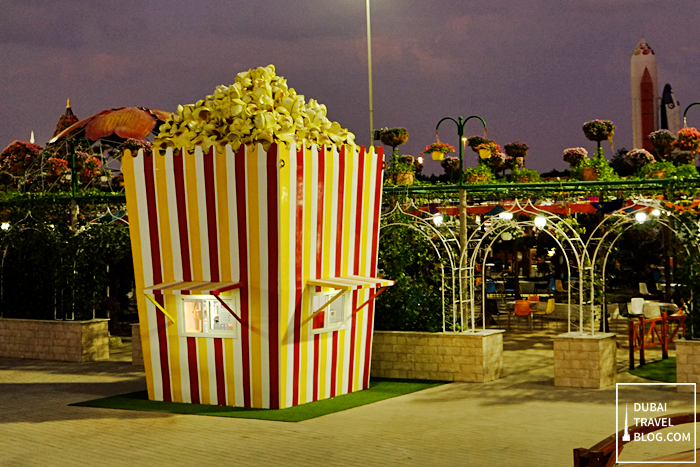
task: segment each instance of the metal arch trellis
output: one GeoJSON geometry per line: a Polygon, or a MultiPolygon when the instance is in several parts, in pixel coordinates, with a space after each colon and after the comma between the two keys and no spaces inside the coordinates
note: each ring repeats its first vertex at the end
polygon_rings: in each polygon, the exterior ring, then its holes
{"type": "MultiPolygon", "coordinates": [[[[446,329],[445,296],[445,275],[443,257],[434,239],[423,230],[415,225],[405,222],[390,222],[390,218],[401,215],[414,220],[415,223],[432,232],[439,241],[445,251],[445,255],[449,261],[451,274],[449,279],[451,283],[452,301],[452,330],[457,329],[456,314],[455,269],[455,256],[448,244],[449,241],[456,241],[458,246],[459,243],[453,231],[445,224],[447,230],[452,238],[446,238],[440,230],[432,223],[424,218],[407,211],[397,202],[389,212],[382,214],[381,218],[380,239],[387,229],[393,227],[404,227],[412,229],[418,232],[426,238],[433,248],[440,261],[441,275],[442,326],[445,333],[446,329]]],[[[413,207],[416,211],[420,211],[412,200],[407,209],[413,207]]],[[[463,318],[459,321],[463,323],[463,318]]],[[[459,291],[461,296],[461,288],[459,291]]]]}
{"type": "MultiPolygon", "coordinates": [[[[676,219],[689,235],[689,238],[696,239],[693,244],[700,255],[700,246],[697,241],[697,235],[677,216],[673,210],[669,210],[658,200],[646,198],[638,198],[634,200],[637,208],[631,211],[618,210],[609,215],[599,223],[591,234],[586,244],[587,249],[593,246],[592,240],[597,241],[591,262],[591,268],[593,272],[599,252],[605,243],[605,239],[613,233],[617,234],[607,246],[605,255],[602,266],[602,272],[601,274],[603,290],[605,286],[606,268],[608,259],[614,245],[621,236],[634,225],[639,223],[635,217],[637,213],[646,211],[650,208],[659,210],[659,216],[652,216],[656,217],[655,222],[665,226],[677,235],[680,233],[672,224],[663,220],[662,215],[676,219]],[[614,222],[600,238],[596,238],[594,234],[599,229],[604,227],[609,220],[614,220],[614,222]],[[626,214],[620,214],[622,211],[626,214]]],[[[594,284],[595,278],[593,274],[591,276],[591,307],[592,311],[594,307],[594,284]]],[[[688,253],[691,252],[686,243],[684,247],[688,253]]]]}
{"type": "MultiPolygon", "coordinates": [[[[577,231],[559,216],[540,209],[533,205],[529,198],[523,207],[517,198],[512,206],[505,212],[514,213],[524,212],[529,213],[534,212],[547,219],[546,223],[567,241],[574,255],[579,272],[579,316],[580,324],[579,329],[583,334],[583,281],[582,266],[587,254],[584,243],[577,231]],[[560,223],[570,229],[571,237],[560,227],[560,223]],[[548,219],[556,219],[558,223],[550,223],[548,219]],[[577,244],[581,251],[576,248],[577,244]]],[[[476,230],[468,239],[468,245],[476,243],[470,258],[469,257],[470,270],[474,270],[478,254],[482,249],[482,244],[487,237],[494,235],[486,251],[490,250],[493,244],[504,231],[515,226],[519,227],[524,225],[537,227],[533,221],[514,221],[498,216],[486,234],[477,240],[476,237],[480,230],[476,230]]],[[[562,250],[566,260],[569,277],[571,272],[571,265],[566,250],[560,240],[549,231],[545,230],[556,242],[562,250]]],[[[568,290],[568,332],[571,332],[571,286],[568,290]]],[[[471,331],[475,331],[474,306],[473,298],[470,302],[471,308],[471,331]]],[[[470,282],[470,297],[474,297],[474,278],[472,274],[470,282]]],[[[463,248],[460,263],[468,253],[469,248],[463,248]]],[[[485,313],[485,299],[482,303],[482,313],[485,313]]],[[[485,294],[485,288],[482,288],[482,299],[485,294]]],[[[594,333],[593,323],[591,323],[591,332],[594,333]]],[[[482,267],[486,264],[484,259],[482,267]]]]}

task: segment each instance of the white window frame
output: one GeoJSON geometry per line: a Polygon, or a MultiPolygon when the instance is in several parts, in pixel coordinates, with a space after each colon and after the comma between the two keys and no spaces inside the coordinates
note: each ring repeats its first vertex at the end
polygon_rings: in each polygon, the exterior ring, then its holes
{"type": "MultiPolygon", "coordinates": [[[[214,295],[179,295],[177,303],[179,335],[185,337],[225,338],[237,339],[240,334],[240,324],[236,318],[232,317],[233,321],[233,330],[229,331],[223,330],[209,329],[209,316],[202,320],[204,327],[203,332],[187,332],[186,328],[185,307],[185,301],[194,299],[199,300],[205,300],[205,303],[212,302],[220,306],[221,304],[214,295]]],[[[236,315],[240,317],[240,294],[239,290],[232,290],[231,295],[219,296],[236,315]]],[[[224,308],[224,311],[229,314],[231,313],[224,308]]]]}
{"type": "Polygon", "coordinates": [[[318,310],[335,296],[341,294],[332,304],[323,309],[324,313],[324,324],[322,328],[317,329],[313,329],[313,323],[314,319],[311,319],[312,325],[312,334],[317,334],[330,332],[345,329],[348,318],[351,316],[350,309],[351,296],[348,292],[341,289],[328,288],[324,288],[316,286],[309,286],[310,294],[310,307],[309,316],[311,316],[318,310]],[[330,316],[329,309],[335,307],[341,311],[342,315],[339,321],[335,323],[329,323],[330,316]],[[320,304],[318,304],[316,298],[321,296],[327,298],[320,304]],[[319,291],[316,289],[322,289],[319,291]]]}

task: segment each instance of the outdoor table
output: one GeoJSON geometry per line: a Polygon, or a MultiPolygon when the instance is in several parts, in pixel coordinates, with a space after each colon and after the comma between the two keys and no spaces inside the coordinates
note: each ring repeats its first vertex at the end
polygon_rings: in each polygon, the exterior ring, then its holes
{"type": "MultiPolygon", "coordinates": [[[[642,314],[645,318],[649,319],[658,318],[661,316],[661,312],[667,312],[668,314],[672,314],[678,311],[678,306],[672,303],[660,302],[645,300],[643,305],[642,314]]],[[[634,316],[636,315],[630,313],[634,316]]]]}

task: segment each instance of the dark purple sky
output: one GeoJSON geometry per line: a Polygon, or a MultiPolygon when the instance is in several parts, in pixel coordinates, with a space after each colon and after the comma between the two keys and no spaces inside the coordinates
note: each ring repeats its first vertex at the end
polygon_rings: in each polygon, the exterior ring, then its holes
{"type": "MultiPolygon", "coordinates": [[[[405,126],[411,135],[402,152],[416,155],[434,139],[434,127],[441,117],[478,114],[486,120],[490,136],[502,145],[517,139],[531,146],[526,165],[541,171],[567,167],[560,157],[563,149],[574,146],[595,147],[582,135],[581,123],[594,118],[609,119],[616,123],[615,145],[631,148],[630,60],[635,46],[643,35],[657,54],[659,89],[670,82],[682,107],[700,99],[700,3],[695,0],[652,1],[636,0],[504,0],[464,1],[372,0],[372,21],[375,127],[405,126]]],[[[173,111],[178,104],[192,103],[212,93],[216,85],[232,83],[237,72],[272,63],[297,91],[328,106],[328,117],[354,132],[360,145],[369,140],[365,1],[360,0],[234,1],[201,1],[3,0],[0,18],[0,122],[0,147],[16,139],[27,140],[32,129],[39,144],[49,140],[68,97],[79,119],[111,107],[146,106],[173,111]]],[[[457,144],[457,133],[454,124],[441,126],[441,140],[457,144]]],[[[700,106],[689,111],[689,125],[700,127],[700,106]]],[[[480,125],[474,120],[468,124],[467,135],[480,134],[480,125]]],[[[476,165],[475,154],[467,150],[468,165],[476,165]]],[[[442,170],[430,160],[426,171],[442,170]]]]}

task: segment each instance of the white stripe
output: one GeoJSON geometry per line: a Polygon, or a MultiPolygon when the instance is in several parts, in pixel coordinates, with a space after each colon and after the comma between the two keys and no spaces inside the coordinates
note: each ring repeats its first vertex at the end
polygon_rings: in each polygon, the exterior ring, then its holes
{"type": "Polygon", "coordinates": [[[261,364],[263,408],[269,408],[270,390],[270,368],[269,339],[278,337],[269,335],[270,310],[269,303],[269,271],[268,232],[268,201],[267,190],[268,186],[267,171],[267,154],[259,144],[258,147],[257,167],[258,179],[258,193],[259,223],[258,228],[259,248],[260,290],[261,344],[261,364]]]}
{"type": "Polygon", "coordinates": [[[348,273],[353,274],[354,272],[355,250],[359,248],[357,239],[356,238],[356,223],[362,221],[357,218],[357,192],[359,173],[359,153],[356,146],[346,146],[346,151],[350,152],[355,163],[353,165],[353,172],[351,180],[351,191],[350,195],[351,199],[351,224],[349,230],[350,242],[348,268],[348,273]]]}
{"type": "MultiPolygon", "coordinates": [[[[319,175],[318,152],[316,144],[311,146],[311,151],[305,150],[305,165],[309,162],[308,152],[310,152],[311,172],[311,178],[310,182],[312,186],[311,191],[311,202],[309,207],[311,210],[311,228],[308,234],[310,237],[310,250],[307,254],[311,257],[308,278],[317,278],[316,264],[317,244],[317,226],[319,205],[318,192],[319,186],[318,179],[319,175]]],[[[313,320],[309,320],[306,325],[308,338],[307,353],[307,401],[313,401],[313,383],[316,376],[314,373],[314,358],[315,354],[314,341],[314,335],[312,334],[313,320]]],[[[309,310],[303,310],[303,317],[308,316],[309,310]]],[[[308,293],[308,288],[305,288],[305,293],[308,293]]],[[[310,303],[311,308],[314,305],[310,303]]]]}
{"type": "Polygon", "coordinates": [[[182,336],[178,338],[178,342],[180,350],[180,365],[181,381],[183,402],[188,403],[192,403],[190,387],[189,364],[188,353],[187,338],[182,336]]]}
{"type": "Polygon", "coordinates": [[[227,188],[229,220],[229,236],[231,257],[228,259],[231,264],[232,282],[239,282],[241,277],[240,272],[238,235],[237,210],[236,180],[235,175],[235,155],[230,145],[226,145],[227,176],[227,188]]]}
{"type": "MultiPolygon", "coordinates": [[[[146,160],[143,150],[141,149],[134,161],[134,183],[136,190],[136,197],[142,249],[142,260],[145,286],[147,287],[153,284],[153,270],[151,261],[152,255],[150,243],[147,201],[144,164],[146,160]]],[[[151,351],[151,362],[153,374],[154,399],[163,401],[162,373],[160,363],[160,351],[159,347],[155,306],[150,301],[146,299],[146,312],[148,323],[149,340],[151,351]]]]}
{"type": "MultiPolygon", "coordinates": [[[[195,146],[195,173],[193,177],[193,181],[198,188],[197,204],[198,208],[201,252],[202,274],[201,280],[207,281],[211,281],[211,273],[210,269],[207,218],[206,200],[205,191],[204,162],[204,157],[201,146],[195,146]]],[[[201,278],[192,278],[196,280],[201,278]]]]}

